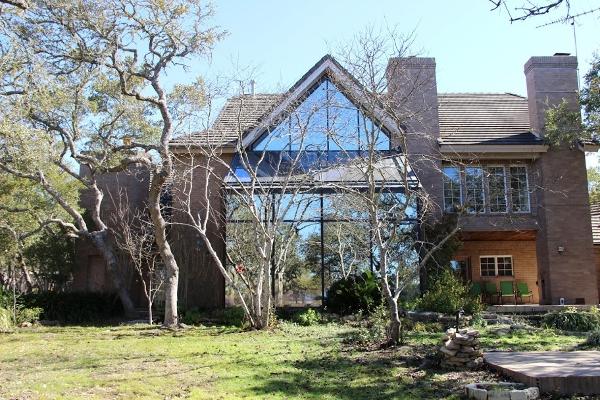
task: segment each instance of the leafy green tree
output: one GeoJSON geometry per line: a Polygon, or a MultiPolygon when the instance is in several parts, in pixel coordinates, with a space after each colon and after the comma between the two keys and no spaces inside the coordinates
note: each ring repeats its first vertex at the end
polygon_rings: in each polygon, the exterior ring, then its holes
{"type": "Polygon", "coordinates": [[[581,91],[580,98],[583,114],[583,120],[580,111],[573,111],[568,102],[564,101],[546,111],[546,121],[544,135],[546,142],[551,146],[569,145],[572,148],[583,142],[589,141],[598,142],[600,133],[600,56],[596,55],[590,69],[584,77],[584,86],[581,91]]]}
{"type": "Polygon", "coordinates": [[[591,203],[600,203],[600,170],[597,168],[588,168],[587,172],[588,186],[589,194],[591,203]]]}
{"type": "Polygon", "coordinates": [[[109,0],[89,1],[45,0],[26,4],[25,10],[7,9],[0,15],[2,68],[0,82],[4,112],[0,127],[2,134],[0,164],[2,169],[16,177],[34,182],[68,213],[69,219],[54,220],[72,235],[90,239],[103,255],[126,311],[131,314],[133,305],[120,276],[119,264],[108,236],[109,229],[101,214],[104,194],[97,178],[108,172],[125,171],[132,165],[146,167],[151,177],[148,203],[159,252],[167,271],[165,290],[165,325],[177,325],[177,294],[179,269],[167,239],[167,222],[161,212],[161,196],[173,171],[173,161],[169,146],[172,137],[188,125],[183,122],[192,111],[201,108],[203,86],[197,82],[169,87],[163,82],[167,72],[184,67],[189,62],[210,54],[212,46],[222,34],[205,24],[212,10],[201,6],[199,0],[179,0],[168,2],[160,0],[109,0]],[[75,179],[90,197],[93,226],[87,223],[76,201],[71,203],[57,185],[67,176],[75,179]],[[62,177],[54,182],[50,175],[62,177]]]}
{"type": "Polygon", "coordinates": [[[600,135],[600,54],[595,54],[591,67],[584,77],[584,86],[581,92],[581,103],[583,107],[585,117],[584,120],[588,131],[593,135],[600,135]]]}

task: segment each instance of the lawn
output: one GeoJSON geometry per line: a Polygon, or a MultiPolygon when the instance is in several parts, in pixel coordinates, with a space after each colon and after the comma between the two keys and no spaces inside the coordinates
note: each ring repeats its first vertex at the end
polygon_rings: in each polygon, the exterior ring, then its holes
{"type": "MultiPolygon", "coordinates": [[[[409,333],[409,345],[391,350],[362,351],[343,343],[354,328],[335,324],[306,327],[283,323],[277,330],[270,332],[246,332],[233,328],[203,327],[174,332],[144,325],[109,327],[45,327],[21,329],[9,334],[0,334],[0,399],[114,399],[137,398],[176,399],[234,399],[243,398],[296,399],[418,399],[459,398],[463,384],[482,379],[499,379],[488,372],[453,372],[421,368],[424,355],[431,351],[439,337],[439,333],[409,333]]],[[[485,330],[482,339],[483,347],[519,350],[572,349],[583,341],[584,337],[559,335],[548,331],[505,335],[499,338],[485,330]]]]}

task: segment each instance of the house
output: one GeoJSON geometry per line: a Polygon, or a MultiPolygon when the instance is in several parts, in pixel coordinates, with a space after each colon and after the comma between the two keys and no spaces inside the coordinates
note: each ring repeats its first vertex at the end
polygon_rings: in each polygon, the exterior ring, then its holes
{"type": "Polygon", "coordinates": [[[597,269],[597,275],[598,289],[600,293],[600,204],[596,203],[592,203],[590,208],[591,210],[591,215],[592,229],[594,249],[596,267],[597,269]]]}
{"type": "MultiPolygon", "coordinates": [[[[435,58],[390,58],[387,70],[387,94],[392,99],[402,99],[396,111],[365,104],[367,100],[360,93],[360,83],[331,56],[325,56],[285,93],[239,95],[228,100],[210,130],[194,135],[175,139],[171,144],[174,152],[181,160],[208,146],[219,149],[222,159],[231,165],[239,162],[236,150],[237,140],[257,151],[267,151],[281,162],[281,152],[295,152],[294,141],[277,133],[287,125],[291,127],[290,108],[299,108],[319,95],[346,104],[335,120],[335,108],[326,108],[320,123],[330,126],[342,121],[357,132],[356,141],[347,142],[351,152],[361,152],[361,123],[378,128],[381,151],[390,152],[390,157],[406,157],[420,189],[427,193],[435,213],[463,211],[460,234],[463,245],[455,256],[454,264],[467,280],[476,282],[525,281],[533,293],[532,302],[547,304],[598,304],[598,274],[592,238],[584,151],[595,151],[589,144],[580,143],[575,149],[567,146],[549,147],[544,140],[545,109],[566,100],[577,111],[577,59],[558,53],[554,56],[529,58],[524,68],[528,98],[510,94],[456,93],[437,93],[435,58]],[[386,112],[397,112],[406,116],[401,127],[388,123],[386,112]],[[400,130],[405,140],[399,143],[400,130]]],[[[222,307],[225,303],[226,290],[224,281],[194,232],[173,227],[175,253],[181,268],[180,298],[184,307],[222,307]]],[[[340,151],[340,143],[326,136],[309,136],[307,143],[328,159],[340,151]]],[[[220,257],[225,261],[224,224],[214,223],[211,234],[220,257]]],[[[92,267],[91,254],[80,254],[83,276],[96,275],[89,268],[101,268],[97,262],[92,267]]],[[[192,209],[202,207],[202,197],[198,191],[190,195],[192,209]]],[[[192,178],[195,188],[201,188],[207,176],[195,173],[192,178]]],[[[210,202],[220,203],[219,187],[213,187],[210,196],[210,202]]],[[[241,170],[240,165],[217,172],[227,179],[228,172],[241,170]]],[[[322,295],[326,291],[324,266],[322,260],[322,295]]],[[[369,259],[362,260],[372,267],[374,255],[371,248],[369,259]]],[[[323,215],[321,211],[321,242],[323,238],[323,215]]],[[[86,289],[81,279],[75,286],[86,289]]]]}

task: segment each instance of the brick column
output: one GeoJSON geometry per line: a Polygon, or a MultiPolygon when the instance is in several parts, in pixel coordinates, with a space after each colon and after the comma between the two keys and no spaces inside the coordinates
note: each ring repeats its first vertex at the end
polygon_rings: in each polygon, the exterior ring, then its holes
{"type": "MultiPolygon", "coordinates": [[[[596,271],[594,259],[585,159],[585,154],[577,149],[570,149],[567,145],[551,149],[536,161],[534,173],[538,174],[539,187],[532,188],[537,199],[537,216],[540,229],[537,236],[537,246],[539,281],[543,304],[558,304],[562,297],[568,305],[582,300],[587,304],[598,304],[598,293],[596,271]]],[[[577,73],[577,59],[573,56],[560,56],[548,57],[533,57],[528,60],[524,69],[527,85],[530,120],[533,132],[543,138],[544,132],[545,112],[549,107],[559,104],[564,99],[570,103],[573,111],[579,111],[577,73]]]]}

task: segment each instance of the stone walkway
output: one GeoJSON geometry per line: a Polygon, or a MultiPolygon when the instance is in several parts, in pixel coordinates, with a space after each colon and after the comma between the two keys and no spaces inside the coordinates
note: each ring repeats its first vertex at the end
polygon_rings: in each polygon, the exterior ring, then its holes
{"type": "Polygon", "coordinates": [[[600,394],[600,351],[585,351],[563,352],[490,352],[484,354],[484,360],[490,367],[515,380],[529,385],[539,387],[541,392],[557,392],[563,394],[600,394]]]}

